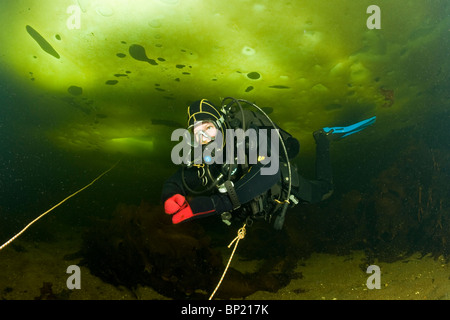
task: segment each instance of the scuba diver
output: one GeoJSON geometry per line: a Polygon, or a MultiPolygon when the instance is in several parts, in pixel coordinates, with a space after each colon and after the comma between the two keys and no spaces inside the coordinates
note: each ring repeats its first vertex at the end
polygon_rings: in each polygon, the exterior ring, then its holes
{"type": "Polygon", "coordinates": [[[299,153],[300,147],[298,140],[276,125],[264,111],[256,105],[246,100],[230,98],[224,98],[219,108],[206,99],[195,101],[188,108],[188,126],[185,131],[189,152],[183,158],[181,166],[163,185],[162,196],[165,212],[170,215],[174,224],[215,215],[220,216],[223,222],[227,224],[244,221],[250,226],[254,221],[263,219],[273,224],[276,230],[282,229],[287,209],[301,203],[317,203],[330,197],[333,192],[333,183],[329,149],[330,141],[341,139],[362,130],[375,122],[376,116],[347,127],[326,127],[312,133],[316,143],[316,180],[308,180],[299,175],[296,166],[290,162],[299,153]],[[225,151],[227,156],[226,161],[220,161],[225,151]]]}

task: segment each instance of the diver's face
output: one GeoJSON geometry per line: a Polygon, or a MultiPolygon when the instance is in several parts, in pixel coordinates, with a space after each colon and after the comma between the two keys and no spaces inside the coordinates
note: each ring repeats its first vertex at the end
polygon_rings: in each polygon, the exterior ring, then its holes
{"type": "Polygon", "coordinates": [[[207,121],[202,121],[197,123],[194,126],[193,132],[197,143],[201,143],[202,145],[207,144],[212,141],[216,137],[217,133],[217,129],[213,122],[207,121]]]}

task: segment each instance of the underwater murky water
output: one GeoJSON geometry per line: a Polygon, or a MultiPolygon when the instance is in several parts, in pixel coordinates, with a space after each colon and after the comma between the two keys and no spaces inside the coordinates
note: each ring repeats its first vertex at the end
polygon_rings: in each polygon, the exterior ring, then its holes
{"type": "Polygon", "coordinates": [[[75,1],[70,5],[62,1],[27,0],[0,3],[0,19],[9,23],[0,32],[2,51],[0,62],[0,245],[9,240],[36,217],[65,200],[0,252],[0,299],[207,299],[218,282],[232,250],[226,248],[242,225],[226,226],[217,216],[173,226],[164,212],[160,197],[164,181],[178,168],[171,162],[171,131],[186,125],[186,107],[193,101],[206,97],[219,104],[222,97],[231,96],[256,102],[274,121],[300,141],[300,154],[294,161],[303,177],[314,178],[315,150],[312,132],[326,126],[346,125],[377,115],[377,122],[366,130],[330,145],[335,191],[331,198],[316,205],[300,205],[288,210],[284,229],[276,232],[265,220],[247,228],[247,236],[240,242],[229,272],[217,294],[218,299],[326,300],[335,299],[448,299],[450,232],[450,149],[449,6],[446,1],[393,1],[378,4],[379,11],[367,11],[373,1],[307,1],[288,3],[261,1],[133,1],[75,1]],[[379,266],[381,272],[380,289],[370,289],[367,284],[369,264],[379,266]],[[68,266],[80,266],[81,289],[68,289],[68,266]],[[118,162],[117,166],[76,196],[66,199],[118,162]]]}

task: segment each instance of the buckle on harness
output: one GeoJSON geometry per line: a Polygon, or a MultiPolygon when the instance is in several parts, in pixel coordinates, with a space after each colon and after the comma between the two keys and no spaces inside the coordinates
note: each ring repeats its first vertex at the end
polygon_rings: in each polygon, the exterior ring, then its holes
{"type": "Polygon", "coordinates": [[[231,224],[232,214],[229,212],[223,212],[221,215],[222,222],[223,222],[228,226],[232,225],[231,224]]]}

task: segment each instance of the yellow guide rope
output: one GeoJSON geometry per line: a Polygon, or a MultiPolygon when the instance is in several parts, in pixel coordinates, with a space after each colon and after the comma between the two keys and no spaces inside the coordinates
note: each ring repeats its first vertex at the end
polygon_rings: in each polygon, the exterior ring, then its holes
{"type": "Polygon", "coordinates": [[[100,175],[87,185],[67,197],[42,214],[32,221],[27,225],[18,233],[9,240],[2,245],[0,247],[0,251],[12,242],[22,234],[32,225],[48,213],[56,208],[62,204],[66,201],[84,190],[89,187],[93,184],[103,176],[113,169],[120,161],[120,160],[117,162],[111,167],[100,175]]]}
{"type": "Polygon", "coordinates": [[[218,283],[215,289],[209,298],[209,300],[211,300],[220,286],[225,276],[230,264],[233,257],[238,244],[240,240],[244,238],[246,234],[246,223],[244,223],[243,227],[238,230],[238,234],[234,239],[228,246],[229,249],[234,242],[235,244],[232,253],[229,259],[226,267],[223,273],[221,278],[218,283]]]}
{"type": "MultiPolygon", "coordinates": [[[[16,239],[28,229],[32,225],[47,214],[68,200],[89,187],[106,174],[114,168],[120,161],[120,160],[88,184],[74,193],[70,195],[64,199],[36,218],[23,228],[20,232],[15,235],[9,240],[0,246],[0,250],[2,250],[16,239]]],[[[246,234],[246,224],[244,223],[243,227],[238,230],[238,234],[234,239],[228,246],[229,249],[234,242],[235,244],[232,253],[229,259],[225,269],[215,289],[209,298],[210,301],[217,291],[221,284],[226,274],[231,262],[234,255],[237,247],[240,240],[244,238],[246,234]]]]}

